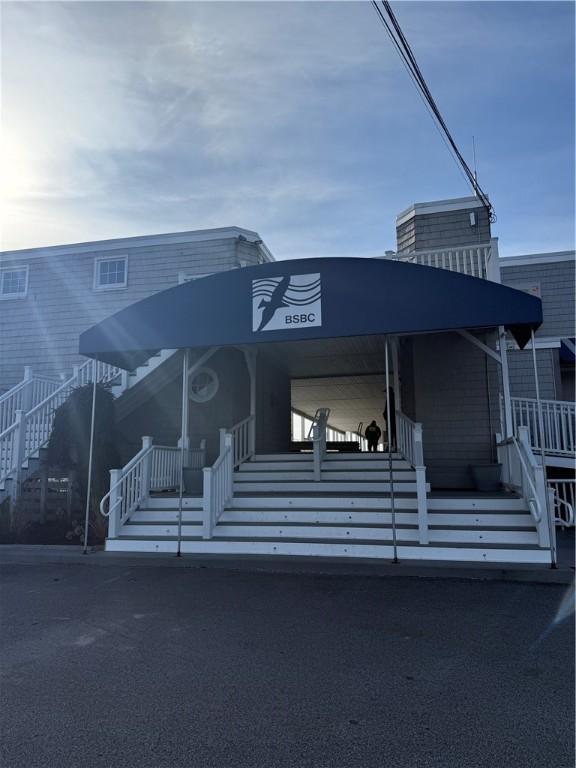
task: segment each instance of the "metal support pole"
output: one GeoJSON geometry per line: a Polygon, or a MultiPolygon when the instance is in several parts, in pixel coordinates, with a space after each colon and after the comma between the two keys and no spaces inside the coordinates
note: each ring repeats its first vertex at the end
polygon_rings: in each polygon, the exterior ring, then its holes
{"type": "MultiPolygon", "coordinates": [[[[546,477],[545,446],[544,424],[539,384],[534,332],[531,328],[531,342],[536,395],[540,438],[540,448],[542,468],[544,475],[544,481],[546,477]]],[[[550,542],[551,568],[557,568],[557,559],[555,541],[555,530],[550,507],[549,499],[549,495],[546,491],[544,494],[545,510],[547,518],[550,542]]]]}
{"type": "Polygon", "coordinates": [[[93,454],[94,441],[95,421],[96,400],[97,382],[96,368],[97,364],[97,358],[93,364],[93,385],[92,398],[91,421],[88,471],[85,516],[84,547],[83,554],[87,554],[88,544],[89,517],[90,511],[90,500],[92,480],[93,454]]]}
{"type": "Polygon", "coordinates": [[[386,385],[386,401],[387,423],[388,433],[387,437],[388,449],[388,459],[390,479],[390,490],[391,512],[392,523],[393,545],[393,562],[398,564],[397,549],[396,527],[395,510],[395,505],[393,475],[393,468],[391,444],[391,422],[390,399],[388,395],[389,365],[388,337],[386,337],[385,344],[385,363],[386,385]]]}
{"type": "Polygon", "coordinates": [[[182,519],[184,478],[185,453],[188,447],[188,380],[189,358],[189,350],[185,349],[183,356],[182,381],[181,427],[180,454],[180,474],[179,493],[178,514],[177,557],[181,557],[182,519]]]}

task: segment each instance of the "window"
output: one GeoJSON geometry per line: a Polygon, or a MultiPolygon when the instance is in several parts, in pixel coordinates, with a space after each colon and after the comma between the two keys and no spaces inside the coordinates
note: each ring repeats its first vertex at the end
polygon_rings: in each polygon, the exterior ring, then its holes
{"type": "Polygon", "coordinates": [[[28,266],[19,266],[15,267],[4,268],[0,270],[0,298],[4,299],[17,298],[23,298],[27,296],[28,282],[28,266]]]}
{"type": "Polygon", "coordinates": [[[106,290],[121,289],[127,287],[127,256],[116,258],[100,258],[96,259],[95,265],[94,288],[98,290],[106,290]]]}

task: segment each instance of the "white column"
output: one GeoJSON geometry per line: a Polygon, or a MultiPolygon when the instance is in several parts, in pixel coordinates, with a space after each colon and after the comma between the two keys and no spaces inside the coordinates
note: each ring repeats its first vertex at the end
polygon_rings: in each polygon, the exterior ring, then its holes
{"type": "Polygon", "coordinates": [[[252,349],[244,349],[243,351],[247,368],[249,373],[250,383],[250,414],[251,418],[249,435],[250,443],[250,455],[254,454],[256,447],[256,407],[257,383],[256,379],[257,375],[257,351],[252,349]]]}
{"type": "Polygon", "coordinates": [[[505,434],[505,438],[511,437],[513,433],[512,411],[510,390],[509,373],[507,353],[507,342],[505,330],[503,326],[499,326],[499,332],[498,330],[499,339],[501,366],[502,382],[504,402],[504,408],[505,422],[504,426],[505,434]]]}
{"type": "Polygon", "coordinates": [[[122,478],[122,469],[112,469],[110,472],[110,488],[108,524],[108,538],[117,538],[120,530],[120,526],[121,504],[118,503],[121,493],[121,489],[119,484],[122,478]]]}
{"type": "Polygon", "coordinates": [[[539,479],[542,487],[541,492],[543,496],[543,511],[546,515],[550,542],[551,566],[555,568],[556,564],[555,525],[553,518],[554,512],[553,505],[550,506],[549,494],[547,492],[546,476],[545,443],[544,424],[539,384],[534,330],[532,328],[531,333],[531,343],[535,383],[540,439],[541,467],[541,476],[539,479]]]}
{"type": "Polygon", "coordinates": [[[180,462],[180,479],[179,488],[178,521],[177,550],[176,555],[179,557],[181,553],[182,519],[185,456],[189,448],[188,425],[188,413],[189,393],[188,389],[189,369],[189,350],[187,349],[183,352],[182,373],[182,392],[181,415],[180,462]]]}
{"type": "MultiPolygon", "coordinates": [[[[152,453],[150,453],[143,459],[142,482],[141,494],[143,499],[147,499],[149,497],[151,485],[152,459],[152,453]]],[[[151,436],[142,436],[142,449],[147,449],[152,447],[153,439],[151,436]]]]}
{"type": "Polygon", "coordinates": [[[393,467],[391,445],[391,417],[390,400],[388,396],[389,366],[389,344],[388,337],[385,338],[385,368],[386,390],[387,437],[390,492],[391,513],[392,523],[393,545],[393,562],[398,562],[397,551],[396,523],[395,510],[394,485],[393,480],[393,467]]]}

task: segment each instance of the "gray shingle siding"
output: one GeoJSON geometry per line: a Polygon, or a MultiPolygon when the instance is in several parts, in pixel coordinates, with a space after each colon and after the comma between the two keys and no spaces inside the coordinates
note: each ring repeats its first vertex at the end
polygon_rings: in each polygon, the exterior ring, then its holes
{"type": "MultiPolygon", "coordinates": [[[[434,487],[470,487],[472,482],[470,466],[476,464],[486,464],[494,461],[494,434],[500,430],[498,395],[498,373],[495,363],[479,349],[455,334],[434,334],[415,337],[404,343],[401,356],[402,364],[402,402],[404,413],[423,424],[424,454],[429,480],[434,487]]],[[[493,334],[482,339],[491,346],[495,347],[493,334]]]]}
{"type": "Polygon", "coordinates": [[[536,334],[541,337],[574,337],[575,299],[575,264],[574,260],[514,266],[506,266],[506,259],[501,259],[501,279],[503,283],[511,287],[524,287],[536,284],[540,285],[544,321],[536,334]]]}
{"type": "Polygon", "coordinates": [[[491,237],[490,224],[487,213],[484,208],[471,208],[461,210],[428,214],[417,214],[407,221],[397,227],[397,250],[402,251],[427,250],[479,243],[489,242],[491,237]],[[471,226],[469,216],[472,211],[476,215],[477,226],[471,226]]]}
{"type": "Polygon", "coordinates": [[[0,392],[7,390],[22,378],[25,365],[31,365],[35,373],[49,375],[70,372],[74,364],[84,362],[78,353],[78,340],[81,332],[123,308],[154,293],[177,285],[180,271],[188,275],[213,273],[237,267],[241,263],[259,263],[258,248],[249,242],[238,242],[236,237],[229,235],[221,238],[185,243],[168,243],[161,245],[148,245],[142,240],[119,248],[117,243],[108,250],[87,251],[84,243],[77,253],[71,248],[13,252],[0,255],[0,267],[21,264],[29,264],[29,283],[27,297],[0,301],[0,392]],[[128,280],[126,289],[98,290],[93,289],[95,258],[116,258],[123,255],[128,256],[128,280]]]}
{"type": "MultiPolygon", "coordinates": [[[[506,266],[506,258],[501,260],[501,278],[503,283],[511,287],[526,290],[534,286],[539,286],[543,312],[543,322],[535,336],[543,339],[558,339],[574,337],[575,332],[574,327],[576,310],[575,301],[575,259],[567,257],[566,261],[545,261],[506,266]]],[[[537,349],[537,363],[539,375],[540,394],[543,399],[566,399],[566,387],[563,383],[566,374],[561,373],[559,348],[537,349]]],[[[536,396],[532,354],[530,350],[524,351],[513,351],[509,353],[511,392],[513,396],[533,398],[536,396]]]]}
{"type": "MultiPolygon", "coordinates": [[[[510,389],[512,397],[536,398],[536,390],[532,352],[531,350],[508,352],[509,364],[510,389]]],[[[559,354],[557,349],[537,349],[536,354],[540,397],[544,399],[562,399],[560,380],[559,354]]]]}

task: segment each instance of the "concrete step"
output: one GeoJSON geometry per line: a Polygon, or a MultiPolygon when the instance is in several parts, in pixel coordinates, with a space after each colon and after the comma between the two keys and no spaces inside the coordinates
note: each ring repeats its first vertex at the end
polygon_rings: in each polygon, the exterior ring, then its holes
{"type": "MultiPolygon", "coordinates": [[[[218,523],[213,538],[258,540],[262,539],[282,541],[286,539],[294,541],[301,539],[328,542],[334,540],[373,542],[394,540],[392,526],[379,526],[375,527],[351,525],[285,525],[269,524],[267,525],[218,523]]],[[[536,531],[512,530],[496,530],[434,529],[429,532],[430,543],[446,544],[528,546],[538,546],[538,539],[536,531]]],[[[174,523],[132,523],[123,527],[120,536],[152,538],[178,536],[178,525],[174,523]]],[[[408,527],[396,526],[396,542],[418,543],[418,529],[414,526],[408,527]]],[[[182,536],[193,538],[202,536],[202,526],[197,524],[182,524],[182,536]]]]}
{"type": "MultiPolygon", "coordinates": [[[[376,511],[361,509],[345,510],[323,509],[240,509],[232,508],[224,511],[220,519],[220,523],[249,524],[281,524],[331,525],[388,526],[392,524],[392,515],[390,511],[376,511]]],[[[488,514],[466,513],[430,513],[429,518],[430,528],[503,529],[534,529],[533,517],[528,513],[498,513],[488,514]]],[[[130,518],[130,523],[143,523],[176,524],[178,520],[178,510],[155,509],[157,510],[137,510],[130,518]]],[[[418,521],[417,512],[413,511],[399,511],[395,513],[396,524],[400,526],[417,526],[418,521]]],[[[186,509],[182,514],[183,523],[190,524],[202,523],[203,511],[186,509]]]]}
{"type": "MultiPolygon", "coordinates": [[[[280,492],[299,493],[315,493],[322,494],[333,493],[337,494],[342,493],[373,493],[388,494],[392,491],[390,482],[350,481],[324,481],[320,482],[308,481],[270,481],[266,482],[242,481],[234,481],[234,493],[265,493],[272,494],[280,492]]],[[[416,494],[416,482],[404,482],[396,481],[394,485],[394,493],[416,494]]]]}
{"type": "MultiPolygon", "coordinates": [[[[348,453],[327,453],[324,459],[325,462],[367,462],[388,460],[388,453],[356,453],[352,454],[348,453]]],[[[251,462],[291,462],[308,461],[312,460],[312,452],[308,453],[286,453],[256,454],[248,460],[251,462]]],[[[399,460],[404,461],[404,458],[398,453],[392,453],[393,460],[399,460]]]]}
{"type": "MultiPolygon", "coordinates": [[[[253,482],[257,481],[266,482],[314,481],[314,473],[312,469],[303,471],[295,469],[281,471],[273,470],[263,471],[239,471],[234,473],[234,480],[238,482],[253,482]]],[[[337,471],[339,470],[324,471],[322,475],[322,483],[336,481],[352,481],[356,482],[369,481],[387,481],[390,477],[390,472],[377,468],[366,471],[362,469],[358,470],[337,471]]],[[[400,483],[407,482],[416,482],[416,473],[412,470],[405,469],[392,472],[393,480],[400,483]]]]}
{"type": "MultiPolygon", "coordinates": [[[[247,461],[240,465],[239,472],[282,471],[292,471],[296,470],[301,471],[305,470],[312,471],[315,466],[311,457],[306,461],[247,461]]],[[[322,471],[327,472],[348,470],[359,471],[369,471],[373,470],[388,471],[389,468],[388,461],[343,461],[324,461],[322,464],[322,471]]],[[[393,470],[411,470],[412,468],[408,462],[397,458],[393,463],[393,470]]]]}
{"type": "MultiPolygon", "coordinates": [[[[284,541],[277,542],[245,540],[189,540],[183,539],[180,549],[183,554],[210,555],[313,557],[377,559],[392,560],[394,553],[393,547],[387,543],[284,541]]],[[[548,550],[531,547],[480,546],[421,546],[409,544],[397,546],[397,555],[400,560],[459,562],[550,564],[550,555],[548,550]]],[[[141,538],[120,538],[106,540],[106,550],[120,552],[145,552],[175,554],[177,550],[177,539],[141,538]]]]}

